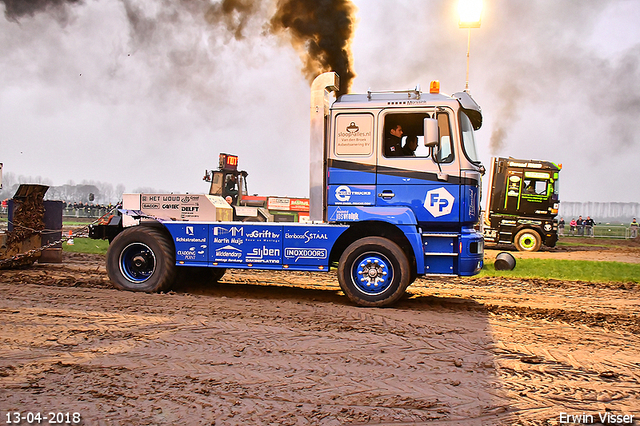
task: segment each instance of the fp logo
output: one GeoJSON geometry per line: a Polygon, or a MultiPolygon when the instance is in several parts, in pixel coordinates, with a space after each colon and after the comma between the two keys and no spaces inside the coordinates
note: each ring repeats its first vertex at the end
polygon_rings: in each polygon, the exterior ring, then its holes
{"type": "Polygon", "coordinates": [[[440,188],[434,189],[427,192],[424,204],[425,209],[434,217],[438,217],[451,214],[455,198],[443,187],[440,188]]]}

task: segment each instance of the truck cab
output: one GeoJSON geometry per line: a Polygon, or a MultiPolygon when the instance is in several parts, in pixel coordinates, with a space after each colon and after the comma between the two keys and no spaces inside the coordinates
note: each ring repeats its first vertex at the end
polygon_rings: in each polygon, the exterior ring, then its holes
{"type": "Polygon", "coordinates": [[[481,235],[473,229],[480,219],[480,182],[483,169],[477,154],[473,133],[482,125],[481,109],[467,93],[462,92],[449,96],[439,93],[439,82],[432,82],[429,93],[422,93],[418,87],[413,90],[341,95],[331,106],[324,118],[326,125],[323,147],[326,158],[323,169],[323,200],[311,199],[312,215],[315,203],[323,206],[321,220],[331,223],[350,224],[352,233],[381,229],[403,247],[411,246],[423,255],[416,257],[413,267],[416,275],[473,275],[482,267],[483,244],[481,235]],[[398,145],[395,151],[389,149],[391,131],[402,129],[402,135],[394,140],[398,145]],[[417,147],[409,146],[412,138],[417,139],[417,147]]]}
{"type": "Polygon", "coordinates": [[[554,247],[558,238],[556,217],[559,207],[559,173],[562,166],[548,161],[495,157],[492,161],[488,194],[483,229],[486,242],[492,244],[514,244],[519,251],[538,251],[542,245],[554,247]]]}

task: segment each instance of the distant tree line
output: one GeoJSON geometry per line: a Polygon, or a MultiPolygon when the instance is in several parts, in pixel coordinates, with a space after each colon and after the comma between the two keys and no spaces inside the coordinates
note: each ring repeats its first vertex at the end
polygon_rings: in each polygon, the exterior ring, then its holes
{"type": "MultiPolygon", "coordinates": [[[[0,200],[12,198],[17,190],[20,184],[40,184],[50,186],[45,196],[45,200],[58,200],[63,201],[68,205],[75,203],[91,204],[96,205],[104,205],[115,204],[122,200],[122,194],[125,193],[125,186],[122,184],[113,185],[112,183],[89,180],[84,180],[78,184],[70,180],[64,185],[55,186],[50,179],[39,176],[34,177],[30,176],[16,175],[10,172],[3,172],[2,177],[2,189],[0,189],[0,200]]],[[[130,192],[135,193],[169,193],[170,191],[156,189],[149,187],[139,187],[130,192]]]]}
{"type": "Polygon", "coordinates": [[[114,185],[107,182],[84,180],[79,184],[69,181],[66,184],[58,186],[53,185],[51,180],[40,176],[35,177],[18,175],[17,177],[11,172],[2,174],[2,188],[0,191],[0,200],[4,200],[13,197],[20,184],[25,183],[47,185],[49,188],[45,196],[46,200],[59,200],[64,201],[68,204],[76,203],[91,204],[101,204],[105,205],[117,203],[122,197],[122,195],[125,191],[125,186],[121,184],[114,185]]]}

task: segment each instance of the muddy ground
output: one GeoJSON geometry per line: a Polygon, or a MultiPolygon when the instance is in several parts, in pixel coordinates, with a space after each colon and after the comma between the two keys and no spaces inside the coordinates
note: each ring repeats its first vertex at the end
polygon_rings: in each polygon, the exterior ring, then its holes
{"type": "MultiPolygon", "coordinates": [[[[37,264],[27,269],[0,271],[0,424],[14,419],[9,412],[42,413],[51,425],[51,413],[80,413],[82,425],[339,425],[343,424],[552,425],[569,416],[592,415],[596,424],[606,414],[640,417],[640,285],[493,278],[475,279],[420,279],[410,287],[408,296],[393,308],[377,309],[352,306],[340,291],[334,274],[243,271],[228,272],[217,286],[184,280],[167,294],[145,294],[116,291],[108,283],[102,255],[65,254],[63,264],[37,264]]],[[[536,255],[561,258],[640,262],[640,244],[634,242],[603,248],[583,239],[580,246],[546,251],[536,255]]],[[[487,257],[495,257],[496,251],[487,250],[487,257]]]]}

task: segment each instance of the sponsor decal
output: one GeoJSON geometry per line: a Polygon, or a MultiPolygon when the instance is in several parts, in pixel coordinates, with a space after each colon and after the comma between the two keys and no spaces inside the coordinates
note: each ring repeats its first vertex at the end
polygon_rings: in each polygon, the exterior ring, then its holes
{"type": "Polygon", "coordinates": [[[347,186],[342,185],[342,186],[337,187],[335,191],[335,195],[337,200],[343,202],[349,201],[351,197],[351,191],[349,187],[347,186]]]}
{"type": "Polygon", "coordinates": [[[160,204],[152,203],[142,203],[142,209],[160,209],[160,204]]]}
{"type": "Polygon", "coordinates": [[[242,227],[232,227],[228,228],[224,227],[216,226],[213,229],[213,235],[216,236],[220,236],[228,234],[233,237],[242,236],[244,235],[244,228],[242,227]]]}
{"type": "Polygon", "coordinates": [[[177,251],[177,255],[181,257],[185,260],[196,260],[196,256],[195,249],[193,247],[188,250],[179,250],[177,251]]]}
{"type": "Polygon", "coordinates": [[[280,255],[281,251],[277,248],[270,248],[264,245],[261,247],[255,247],[251,252],[246,255],[246,262],[263,263],[279,263],[280,259],[280,255]],[[273,257],[270,259],[265,257],[273,257]]]}
{"type": "Polygon", "coordinates": [[[476,195],[475,191],[471,188],[469,188],[469,217],[473,218],[476,214],[476,195]]]}
{"type": "Polygon", "coordinates": [[[519,219],[518,222],[519,224],[534,225],[541,225],[542,223],[542,221],[533,220],[525,219],[519,219]]]}
{"type": "Polygon", "coordinates": [[[542,168],[542,164],[536,163],[527,163],[511,161],[511,162],[507,163],[512,167],[532,168],[542,168]]]}
{"type": "Polygon", "coordinates": [[[373,115],[368,114],[342,114],[337,117],[336,122],[336,129],[335,146],[336,154],[341,155],[369,155],[372,153],[373,139],[373,115]]]}
{"type": "Polygon", "coordinates": [[[238,259],[241,258],[242,254],[242,250],[236,247],[229,245],[216,249],[215,255],[220,257],[229,258],[234,258],[238,259]]]}
{"type": "Polygon", "coordinates": [[[328,235],[320,232],[307,231],[303,234],[285,233],[285,239],[291,239],[304,240],[305,245],[306,244],[313,240],[328,240],[328,235]]]}
{"type": "Polygon", "coordinates": [[[359,132],[360,128],[352,121],[349,125],[345,130],[345,132],[338,132],[338,137],[343,138],[357,138],[355,139],[346,139],[349,140],[354,140],[358,142],[364,142],[367,140],[363,138],[371,138],[371,131],[363,132],[359,132]]]}
{"type": "Polygon", "coordinates": [[[176,252],[178,256],[182,256],[183,257],[187,260],[195,260],[196,258],[196,254],[199,255],[203,255],[205,254],[205,250],[207,246],[203,244],[198,248],[197,250],[195,246],[190,247],[186,250],[179,250],[176,252]]]}
{"type": "Polygon", "coordinates": [[[285,258],[292,259],[296,262],[300,259],[326,259],[328,255],[327,249],[323,248],[308,248],[285,248],[285,258]]]}
{"type": "Polygon", "coordinates": [[[289,198],[285,198],[269,197],[268,200],[267,204],[267,208],[270,210],[280,210],[289,211],[290,209],[290,200],[289,198]]]}
{"type": "Polygon", "coordinates": [[[447,215],[451,213],[455,199],[447,190],[444,186],[436,189],[431,190],[426,193],[426,198],[424,204],[425,209],[434,217],[438,217],[447,215]]]}
{"type": "Polygon", "coordinates": [[[187,235],[189,235],[193,236],[194,234],[194,230],[193,226],[186,226],[186,228],[185,230],[187,235]]]}
{"type": "Polygon", "coordinates": [[[334,212],[331,217],[330,220],[339,221],[358,221],[359,219],[359,213],[357,212],[352,212],[348,210],[343,210],[339,208],[334,211],[334,212]]]}
{"type": "Polygon", "coordinates": [[[200,238],[192,237],[194,238],[180,237],[176,237],[176,242],[185,243],[198,243],[198,242],[202,243],[206,242],[206,238],[200,238]]]}
{"type": "Polygon", "coordinates": [[[350,186],[342,185],[336,188],[335,192],[335,196],[339,203],[340,202],[345,203],[350,201],[352,196],[370,196],[373,192],[366,190],[354,190],[349,187],[350,186]]]}
{"type": "Polygon", "coordinates": [[[215,226],[213,229],[213,244],[232,244],[241,245],[245,242],[242,237],[244,236],[244,227],[230,227],[230,228],[215,226]]]}
{"type": "Polygon", "coordinates": [[[267,229],[268,230],[261,230],[263,231],[256,230],[252,231],[252,232],[245,235],[246,238],[259,239],[276,239],[280,238],[281,234],[277,233],[275,233],[267,229]]]}
{"type": "Polygon", "coordinates": [[[532,172],[526,171],[523,175],[527,178],[547,179],[551,178],[549,173],[541,172],[532,172]]]}
{"type": "Polygon", "coordinates": [[[293,211],[309,211],[309,200],[307,199],[291,199],[290,204],[290,210],[293,211]]]}

